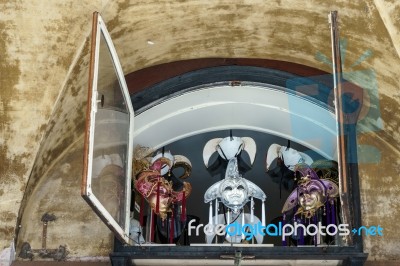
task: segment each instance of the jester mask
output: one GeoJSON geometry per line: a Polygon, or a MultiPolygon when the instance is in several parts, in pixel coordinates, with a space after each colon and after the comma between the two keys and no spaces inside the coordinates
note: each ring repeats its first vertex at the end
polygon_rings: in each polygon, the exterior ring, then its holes
{"type": "Polygon", "coordinates": [[[234,216],[238,217],[241,213],[241,217],[246,217],[244,213],[244,206],[249,202],[251,202],[250,208],[251,212],[249,215],[251,223],[259,219],[254,216],[254,203],[253,198],[262,200],[262,224],[265,225],[265,209],[264,202],[266,198],[265,194],[257,185],[242,177],[239,171],[238,162],[238,156],[242,151],[246,151],[249,155],[251,164],[254,162],[256,147],[254,140],[250,138],[244,137],[243,138],[230,136],[231,137],[213,139],[207,142],[203,151],[203,157],[206,167],[208,167],[208,161],[213,153],[217,152],[222,159],[227,161],[227,165],[224,179],[214,184],[208,188],[204,195],[204,199],[205,203],[210,203],[209,216],[209,224],[218,224],[217,218],[220,217],[218,206],[220,202],[228,208],[227,217],[234,216]],[[215,204],[213,209],[213,201],[215,204]],[[214,208],[215,210],[213,215],[214,208]]]}
{"type": "MultiPolygon", "coordinates": [[[[138,175],[134,185],[136,189],[146,200],[149,204],[152,210],[163,219],[167,218],[167,213],[172,211],[171,206],[176,203],[184,203],[191,192],[192,188],[190,184],[191,183],[178,181],[178,185],[164,177],[164,175],[168,175],[173,169],[180,167],[184,167],[184,174],[178,178],[183,179],[190,175],[191,167],[190,161],[185,156],[173,156],[169,151],[164,153],[159,153],[151,159],[149,168],[141,171],[138,175]]],[[[184,210],[182,210],[182,214],[184,214],[184,210]]]]}
{"type": "Polygon", "coordinates": [[[281,213],[286,213],[298,206],[298,208],[295,214],[310,218],[314,216],[317,210],[324,206],[328,202],[332,204],[335,198],[338,197],[339,191],[338,186],[333,181],[326,179],[320,179],[314,170],[306,165],[302,164],[298,164],[295,169],[296,174],[300,176],[300,180],[298,181],[298,185],[295,189],[289,196],[284,205],[281,213]]]}

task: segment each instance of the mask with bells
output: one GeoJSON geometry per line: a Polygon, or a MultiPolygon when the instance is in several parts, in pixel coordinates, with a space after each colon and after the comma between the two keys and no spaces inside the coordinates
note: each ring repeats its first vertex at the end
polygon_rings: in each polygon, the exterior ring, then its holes
{"type": "MultiPolygon", "coordinates": [[[[218,224],[219,218],[222,217],[218,212],[219,210],[218,206],[221,201],[228,209],[226,215],[228,224],[236,217],[241,217],[242,224],[246,222],[253,224],[260,220],[254,214],[254,204],[253,197],[262,200],[262,224],[265,225],[265,213],[264,202],[266,198],[265,194],[257,185],[246,179],[239,173],[238,164],[238,156],[242,150],[247,152],[250,158],[251,164],[254,162],[256,147],[254,140],[250,138],[231,137],[215,139],[208,141],[203,150],[203,157],[206,167],[208,167],[208,161],[214,152],[218,152],[221,158],[228,161],[224,179],[216,183],[209,187],[204,195],[204,199],[205,203],[210,203],[209,218],[209,224],[218,224]],[[243,207],[251,200],[250,209],[252,213],[244,215],[243,207]],[[213,201],[215,201],[215,209],[213,217],[213,201]]],[[[211,241],[214,235],[210,235],[207,239],[207,243],[211,241]]],[[[244,234],[239,238],[244,239],[244,234]]],[[[231,240],[226,238],[227,241],[231,242],[231,240]]]]}
{"type": "Polygon", "coordinates": [[[162,155],[158,154],[151,159],[151,164],[149,168],[141,171],[137,176],[137,179],[134,185],[136,189],[146,200],[155,213],[163,219],[167,218],[167,213],[171,211],[171,204],[172,204],[184,201],[190,195],[192,188],[189,182],[183,182],[180,191],[174,190],[173,182],[166,179],[162,176],[169,173],[173,169],[179,167],[183,167],[185,170],[183,175],[178,178],[185,178],[190,174],[191,168],[190,160],[183,156],[172,156],[170,152],[166,152],[162,155]]]}
{"type": "Polygon", "coordinates": [[[297,206],[298,207],[297,211],[295,215],[299,214],[304,217],[309,218],[313,217],[318,209],[324,206],[327,201],[333,204],[334,198],[338,197],[338,187],[333,181],[325,179],[320,179],[317,175],[314,170],[304,165],[299,165],[296,169],[296,173],[299,173],[301,176],[296,189],[291,193],[286,201],[282,210],[282,213],[286,213],[291,210],[297,206]]]}
{"type": "Polygon", "coordinates": [[[252,197],[259,199],[263,201],[266,199],[266,195],[257,185],[250,181],[242,177],[237,171],[237,162],[236,158],[229,161],[228,168],[229,169],[231,165],[236,173],[232,176],[228,170],[224,179],[214,184],[209,188],[207,190],[204,196],[205,203],[208,203],[216,199],[220,201],[227,207],[236,213],[242,209],[244,205],[250,201],[252,197]]]}

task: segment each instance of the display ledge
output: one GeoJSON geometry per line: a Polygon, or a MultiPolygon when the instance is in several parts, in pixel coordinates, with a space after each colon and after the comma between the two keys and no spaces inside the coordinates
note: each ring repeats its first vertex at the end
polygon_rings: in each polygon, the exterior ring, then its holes
{"type": "MultiPolygon", "coordinates": [[[[178,265],[183,266],[196,266],[213,265],[230,266],[235,265],[232,260],[212,260],[200,259],[192,260],[170,259],[165,259],[161,260],[155,259],[133,259],[132,261],[133,265],[152,266],[154,265],[157,266],[161,265],[166,266],[172,265],[174,266],[178,265]]],[[[241,266],[251,265],[254,266],[269,266],[307,266],[333,266],[340,265],[340,261],[336,260],[263,260],[245,259],[240,262],[241,266]]]]}
{"type": "Polygon", "coordinates": [[[190,246],[225,246],[231,247],[229,246],[236,247],[249,247],[249,245],[251,245],[253,247],[274,247],[274,244],[240,244],[229,243],[225,243],[217,244],[219,243],[209,244],[198,243],[194,244],[190,244],[190,246]]]}
{"type": "MultiPolygon", "coordinates": [[[[309,260],[339,261],[343,265],[363,265],[367,258],[368,254],[355,247],[340,247],[336,246],[322,247],[272,247],[263,248],[246,245],[246,247],[214,245],[206,246],[124,246],[120,244],[115,246],[115,251],[109,255],[113,266],[129,266],[134,265],[132,260],[164,259],[181,260],[210,260],[223,261],[230,258],[232,260],[239,257],[242,261],[249,260],[257,261],[262,260],[291,260],[289,261],[300,260],[302,261],[309,260]]],[[[208,265],[220,265],[209,262],[208,265]]]]}

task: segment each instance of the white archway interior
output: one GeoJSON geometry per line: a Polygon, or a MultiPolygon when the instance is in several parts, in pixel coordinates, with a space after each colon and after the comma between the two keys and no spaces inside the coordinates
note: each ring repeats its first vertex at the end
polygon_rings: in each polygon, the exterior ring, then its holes
{"type": "Polygon", "coordinates": [[[138,144],[156,149],[189,136],[212,131],[231,129],[244,129],[264,132],[286,138],[299,143],[329,159],[337,159],[336,144],[336,124],[334,114],[326,108],[313,102],[306,98],[271,87],[253,85],[235,86],[222,85],[188,92],[176,97],[170,98],[139,114],[135,117],[134,134],[134,145],[138,144]]]}

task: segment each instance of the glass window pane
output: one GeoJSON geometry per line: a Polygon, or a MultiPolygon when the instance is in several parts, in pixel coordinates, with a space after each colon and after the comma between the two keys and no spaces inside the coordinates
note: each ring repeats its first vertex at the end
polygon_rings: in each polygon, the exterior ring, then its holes
{"type": "Polygon", "coordinates": [[[104,207],[121,227],[125,228],[126,218],[126,202],[128,190],[126,183],[127,169],[129,126],[129,121],[130,117],[122,89],[107,45],[103,34],[101,34],[100,41],[98,78],[97,91],[98,89],[97,101],[97,111],[95,117],[92,174],[92,189],[93,193],[104,207]]]}

